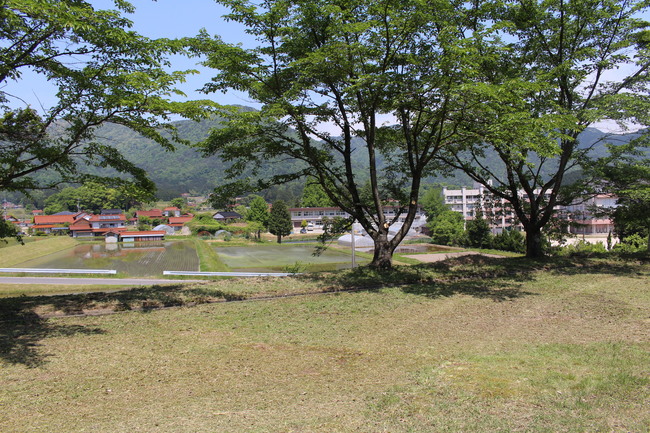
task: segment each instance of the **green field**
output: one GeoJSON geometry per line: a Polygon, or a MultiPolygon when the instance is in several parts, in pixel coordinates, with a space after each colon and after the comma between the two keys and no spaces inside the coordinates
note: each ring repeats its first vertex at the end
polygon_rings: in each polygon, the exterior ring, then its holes
{"type": "Polygon", "coordinates": [[[646,432],[650,427],[650,265],[633,262],[591,259],[548,260],[538,264],[522,259],[489,259],[466,257],[445,262],[398,269],[396,273],[379,275],[365,269],[284,279],[224,280],[210,283],[132,290],[92,297],[88,295],[0,299],[0,432],[60,431],[73,432],[353,432],[646,432]],[[43,318],[47,314],[105,313],[111,304],[121,313],[98,316],[43,318]],[[307,292],[311,295],[255,301],[256,297],[307,292]],[[218,298],[250,301],[200,304],[218,298]],[[140,307],[180,305],[160,310],[140,307]],[[317,293],[355,288],[353,292],[317,293]]]}
{"type": "Polygon", "coordinates": [[[3,248],[0,248],[0,267],[18,267],[15,265],[31,260],[33,260],[77,246],[78,242],[74,239],[67,236],[58,236],[54,237],[37,237],[27,238],[24,245],[18,244],[12,239],[6,244],[0,242],[3,248]]]}

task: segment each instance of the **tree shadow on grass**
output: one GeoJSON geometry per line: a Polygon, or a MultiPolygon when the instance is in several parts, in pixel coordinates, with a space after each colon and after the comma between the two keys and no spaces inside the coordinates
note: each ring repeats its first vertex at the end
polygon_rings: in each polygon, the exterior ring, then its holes
{"type": "Polygon", "coordinates": [[[548,257],[534,260],[521,257],[508,257],[498,258],[479,255],[466,255],[432,263],[427,263],[411,266],[397,266],[393,270],[383,272],[367,267],[363,267],[334,274],[315,274],[305,276],[323,285],[328,280],[333,283],[333,290],[376,290],[384,287],[399,286],[405,292],[434,298],[460,294],[503,301],[533,294],[522,289],[526,282],[534,280],[540,272],[548,272],[558,275],[601,274],[645,278],[649,275],[647,262],[614,256],[598,257],[548,257]]]}
{"type": "Polygon", "coordinates": [[[532,273],[513,266],[508,260],[477,255],[468,255],[448,259],[439,262],[422,264],[411,266],[397,266],[389,271],[380,271],[367,267],[363,267],[338,273],[308,274],[304,276],[320,284],[332,283],[332,290],[375,290],[387,287],[399,287],[406,293],[421,295],[433,298],[451,296],[459,294],[502,301],[532,294],[521,289],[523,283],[533,278],[532,273]]]}
{"type": "Polygon", "coordinates": [[[40,317],[31,311],[23,309],[20,302],[0,302],[0,359],[12,364],[22,364],[31,368],[43,365],[49,355],[44,353],[40,349],[40,341],[47,337],[58,336],[71,336],[77,334],[93,335],[105,333],[101,328],[56,323],[40,317]]]}
{"type": "Polygon", "coordinates": [[[567,275],[598,274],[619,276],[647,278],[650,268],[650,256],[642,254],[616,255],[618,254],[605,253],[607,254],[579,255],[574,255],[570,257],[548,257],[531,263],[528,265],[536,270],[548,271],[558,275],[567,275]]]}
{"type": "Polygon", "coordinates": [[[70,336],[78,334],[92,335],[106,333],[101,328],[67,324],[63,321],[48,319],[48,316],[95,314],[99,312],[107,312],[135,310],[145,313],[160,308],[208,302],[213,299],[226,298],[225,294],[196,285],[190,286],[181,283],[177,285],[144,287],[119,291],[47,296],[0,298],[0,359],[13,364],[22,364],[29,367],[37,367],[44,364],[49,355],[44,353],[39,349],[40,343],[45,338],[57,336],[70,336]]]}

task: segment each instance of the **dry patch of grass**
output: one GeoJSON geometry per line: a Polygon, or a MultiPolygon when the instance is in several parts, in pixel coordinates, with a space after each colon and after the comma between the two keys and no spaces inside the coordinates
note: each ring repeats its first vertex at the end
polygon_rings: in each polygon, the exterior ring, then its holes
{"type": "Polygon", "coordinates": [[[208,291],[222,291],[251,298],[264,295],[356,288],[361,291],[250,302],[207,304],[186,308],[133,311],[115,315],[42,319],[23,308],[23,316],[0,318],[0,410],[0,431],[9,432],[39,431],[174,432],[488,432],[499,431],[552,432],[647,431],[650,426],[650,379],[647,368],[650,363],[650,285],[647,266],[629,262],[577,261],[570,266],[550,261],[539,265],[513,259],[486,260],[467,258],[378,276],[368,270],[282,280],[228,280],[188,287],[208,291]]]}

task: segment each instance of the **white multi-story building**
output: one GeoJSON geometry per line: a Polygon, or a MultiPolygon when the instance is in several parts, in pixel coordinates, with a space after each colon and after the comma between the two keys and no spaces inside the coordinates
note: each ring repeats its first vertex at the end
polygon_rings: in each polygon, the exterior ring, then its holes
{"type": "MultiPolygon", "coordinates": [[[[299,229],[302,225],[303,220],[315,228],[322,228],[323,224],[323,216],[331,219],[335,217],[347,218],[351,217],[348,213],[337,207],[308,207],[306,208],[289,208],[288,210],[291,216],[292,223],[294,227],[299,229]]],[[[415,228],[423,226],[426,221],[426,217],[421,207],[418,208],[412,227],[415,228]]],[[[391,206],[384,206],[384,214],[387,219],[392,220],[395,216],[398,208],[391,206]]],[[[403,223],[406,218],[406,213],[402,213],[398,219],[397,223],[403,223]]]]}
{"type": "MultiPolygon", "coordinates": [[[[493,233],[500,233],[505,230],[522,230],[522,227],[513,211],[509,209],[509,204],[503,199],[490,199],[491,193],[482,185],[475,184],[473,188],[449,189],[443,188],[443,195],[445,203],[454,211],[461,213],[465,220],[471,220],[475,217],[477,207],[481,206],[484,217],[490,221],[493,233]]],[[[578,234],[599,234],[612,232],[614,228],[611,219],[595,215],[593,210],[598,207],[616,207],[617,197],[609,195],[599,195],[585,201],[568,206],[557,206],[558,215],[564,215],[576,224],[570,224],[570,232],[578,234]]],[[[522,190],[519,195],[525,195],[522,190]]],[[[537,190],[537,194],[541,191],[537,190]]]]}
{"type": "Polygon", "coordinates": [[[450,189],[444,188],[442,191],[445,203],[452,210],[461,213],[465,220],[471,220],[476,216],[477,208],[481,207],[484,217],[491,221],[492,229],[493,233],[500,233],[504,230],[509,230],[512,228],[518,230],[522,229],[513,211],[509,209],[508,203],[504,200],[500,199],[491,201],[489,208],[486,205],[486,198],[491,196],[490,192],[482,185],[477,184],[472,188],[450,189]]]}
{"type": "Polygon", "coordinates": [[[570,225],[570,229],[571,233],[584,235],[607,234],[614,231],[614,224],[610,217],[599,215],[598,208],[617,208],[617,196],[601,194],[580,203],[573,204],[564,208],[569,217],[574,223],[570,225]]]}

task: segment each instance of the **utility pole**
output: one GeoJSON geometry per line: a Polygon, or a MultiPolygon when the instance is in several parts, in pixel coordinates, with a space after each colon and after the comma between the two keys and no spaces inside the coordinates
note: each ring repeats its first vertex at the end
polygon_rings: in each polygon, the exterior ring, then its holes
{"type": "Polygon", "coordinates": [[[353,220],[351,228],[351,268],[355,268],[356,264],[356,260],[355,253],[356,250],[355,245],[355,237],[354,220],[353,220]]]}

